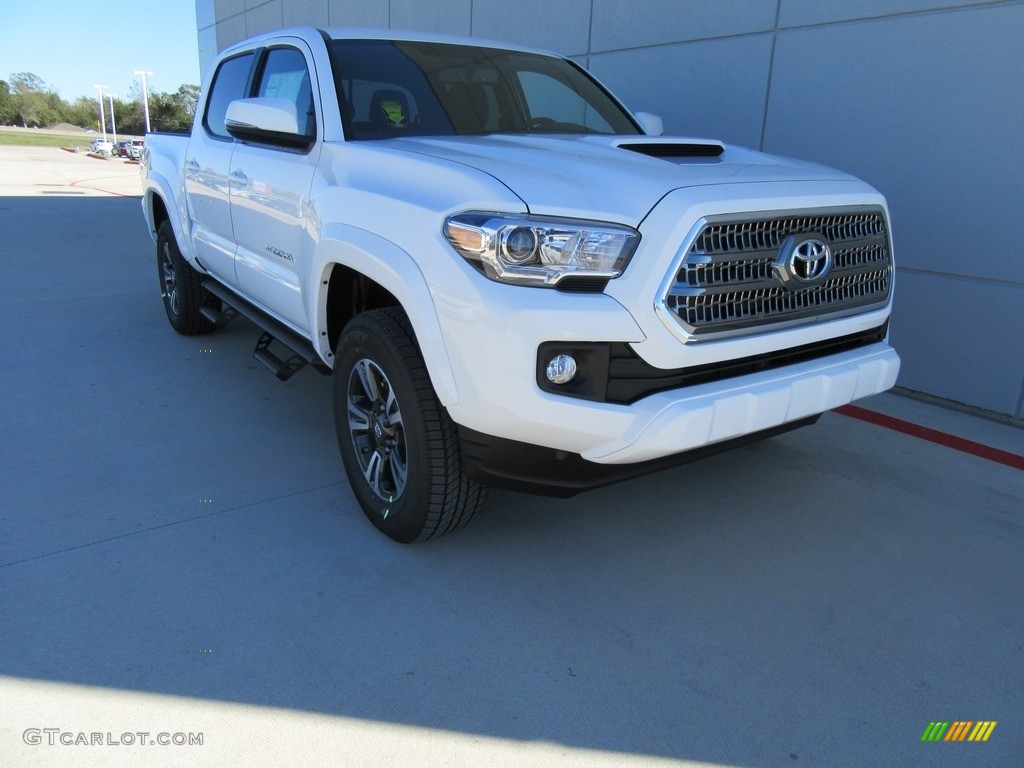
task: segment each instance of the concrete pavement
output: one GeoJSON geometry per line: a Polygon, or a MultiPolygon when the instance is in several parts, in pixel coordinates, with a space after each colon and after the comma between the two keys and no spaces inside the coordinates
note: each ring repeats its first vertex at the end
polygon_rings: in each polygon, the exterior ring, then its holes
{"type": "Polygon", "coordinates": [[[0,146],[0,196],[139,196],[142,190],[139,164],[122,158],[95,157],[87,154],[88,142],[79,142],[81,152],[77,153],[51,147],[0,146]]]}
{"type": "MultiPolygon", "coordinates": [[[[133,197],[42,194],[11,182],[0,151],[0,186],[17,194],[0,198],[0,313],[4,439],[0,447],[0,766],[138,765],[524,765],[905,766],[1016,765],[1024,754],[1024,563],[1024,472],[838,414],[828,414],[814,427],[687,466],[561,501],[494,491],[488,509],[465,531],[426,545],[400,546],[382,537],[361,515],[343,476],[330,417],[330,379],[307,371],[281,384],[250,356],[258,332],[242,319],[211,337],[182,338],[169,329],[159,300],[154,250],[133,197]],[[921,743],[929,721],[998,720],[986,743],[921,743]]],[[[891,394],[862,405],[1024,455],[1024,431],[891,394]]]]}

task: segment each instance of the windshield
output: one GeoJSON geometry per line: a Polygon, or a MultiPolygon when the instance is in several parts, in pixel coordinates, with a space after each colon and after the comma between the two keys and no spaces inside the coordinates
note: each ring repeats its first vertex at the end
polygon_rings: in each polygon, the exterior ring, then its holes
{"type": "Polygon", "coordinates": [[[632,119],[596,82],[569,61],[555,57],[473,46],[419,42],[372,40],[334,40],[331,47],[335,80],[343,102],[341,109],[347,138],[361,140],[414,136],[476,135],[499,133],[640,134],[632,119]]]}

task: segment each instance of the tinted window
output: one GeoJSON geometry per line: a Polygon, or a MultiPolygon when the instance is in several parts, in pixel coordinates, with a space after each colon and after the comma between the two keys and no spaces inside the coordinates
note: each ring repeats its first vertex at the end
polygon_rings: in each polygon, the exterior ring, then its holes
{"type": "Polygon", "coordinates": [[[250,52],[224,61],[218,69],[212,82],[203,124],[210,133],[227,139],[231,138],[225,127],[225,115],[230,102],[248,96],[246,90],[252,65],[254,54],[250,52]]]}
{"type": "Polygon", "coordinates": [[[534,71],[523,71],[519,76],[526,103],[534,125],[539,128],[548,125],[560,125],[567,131],[573,126],[579,127],[583,132],[614,133],[614,129],[571,85],[559,77],[558,73],[542,73],[534,71]]]}
{"type": "Polygon", "coordinates": [[[333,67],[347,136],[357,139],[375,139],[414,135],[437,135],[533,132],[635,134],[640,133],[631,119],[601,87],[571,62],[555,57],[473,46],[417,42],[368,40],[337,40],[332,45],[333,67]]]}
{"type": "Polygon", "coordinates": [[[260,79],[257,96],[283,98],[295,104],[299,125],[299,134],[306,136],[313,136],[317,133],[310,76],[304,57],[298,50],[291,48],[275,48],[268,52],[260,79]]]}

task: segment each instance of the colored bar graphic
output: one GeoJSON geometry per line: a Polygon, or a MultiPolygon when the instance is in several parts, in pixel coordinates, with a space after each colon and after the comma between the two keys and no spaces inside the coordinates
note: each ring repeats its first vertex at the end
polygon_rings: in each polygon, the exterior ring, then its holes
{"type": "Polygon", "coordinates": [[[941,741],[953,742],[974,741],[988,741],[998,721],[930,721],[920,739],[922,742],[941,741]]]}
{"type": "Polygon", "coordinates": [[[968,739],[970,741],[987,741],[998,721],[979,721],[972,732],[968,739]]]}
{"type": "Polygon", "coordinates": [[[974,723],[971,721],[954,721],[949,731],[946,735],[944,741],[963,741],[966,737],[970,728],[974,723]]]}

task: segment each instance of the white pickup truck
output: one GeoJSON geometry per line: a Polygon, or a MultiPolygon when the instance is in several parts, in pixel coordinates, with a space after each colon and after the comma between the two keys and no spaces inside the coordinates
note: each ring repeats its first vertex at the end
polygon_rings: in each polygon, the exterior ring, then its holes
{"type": "Polygon", "coordinates": [[[144,212],[156,245],[160,286],[169,323],[181,334],[206,334],[241,313],[263,329],[254,354],[284,380],[306,364],[333,375],[335,421],[342,460],[359,506],[379,529],[397,541],[421,540],[460,528],[483,505],[488,485],[561,496],[574,493],[811,423],[825,411],[894,386],[900,359],[887,342],[894,272],[888,213],[884,197],[864,182],[836,170],[705,140],[663,137],[658,117],[629,111],[576,63],[550,53],[465,38],[341,30],[294,29],[261,36],[222,52],[203,91],[191,136],[152,135],[143,154],[144,212]]]}

